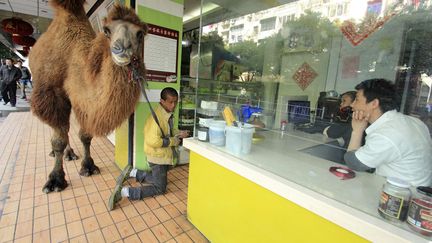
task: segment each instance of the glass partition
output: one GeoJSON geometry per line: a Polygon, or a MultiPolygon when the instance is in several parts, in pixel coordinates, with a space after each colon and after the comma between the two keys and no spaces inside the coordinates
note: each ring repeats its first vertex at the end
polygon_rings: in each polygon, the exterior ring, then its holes
{"type": "MultiPolygon", "coordinates": [[[[220,5],[212,12],[203,14],[199,45],[192,48],[188,81],[195,91],[196,115],[195,129],[210,126],[212,120],[222,120],[230,117],[228,107],[236,121],[234,125],[240,127],[250,123],[254,126],[251,153],[243,153],[245,148],[233,149],[241,137],[226,137],[226,146],[215,147],[297,183],[317,191],[361,210],[361,206],[355,204],[349,196],[335,195],[318,186],[296,174],[295,169],[289,172],[270,167],[264,162],[273,158],[286,158],[292,149],[299,153],[295,156],[298,160],[316,158],[344,164],[343,156],[349,143],[344,136],[329,138],[327,127],[336,123],[342,130],[351,128],[349,105],[355,97],[355,86],[364,80],[378,78],[390,80],[396,86],[399,97],[398,110],[402,113],[419,118],[432,132],[431,69],[432,51],[430,27],[432,23],[431,1],[361,0],[237,1],[203,0],[203,5],[210,3],[220,5]]],[[[375,196],[370,202],[377,203],[375,196]]]]}

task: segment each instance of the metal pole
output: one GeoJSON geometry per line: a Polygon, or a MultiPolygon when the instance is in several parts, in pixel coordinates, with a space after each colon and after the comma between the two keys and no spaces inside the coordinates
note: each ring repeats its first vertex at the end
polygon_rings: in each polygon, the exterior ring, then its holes
{"type": "Polygon", "coordinates": [[[400,112],[403,113],[404,113],[405,109],[405,105],[407,98],[409,90],[409,85],[411,77],[413,65],[414,53],[416,46],[415,42],[413,42],[411,46],[409,61],[408,65],[407,74],[405,80],[404,89],[401,103],[400,112]]]}

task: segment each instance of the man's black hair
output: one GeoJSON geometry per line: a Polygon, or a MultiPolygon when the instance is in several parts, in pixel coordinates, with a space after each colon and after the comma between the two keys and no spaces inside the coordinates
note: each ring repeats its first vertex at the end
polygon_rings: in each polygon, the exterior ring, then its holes
{"type": "Polygon", "coordinates": [[[353,100],[354,102],[356,95],[356,91],[348,91],[340,95],[341,98],[346,95],[350,97],[352,102],[353,100]]]}
{"type": "Polygon", "coordinates": [[[9,60],[13,62],[13,59],[9,57],[8,57],[6,58],[5,59],[5,60],[9,60]]]}
{"type": "Polygon", "coordinates": [[[160,97],[161,95],[161,99],[166,100],[168,95],[172,97],[178,97],[178,93],[174,88],[170,87],[168,87],[164,88],[161,92],[160,97]]]}
{"type": "Polygon", "coordinates": [[[398,109],[398,102],[399,100],[396,91],[395,85],[391,82],[385,79],[370,79],[366,80],[355,86],[355,90],[362,90],[367,102],[368,103],[376,99],[379,101],[379,105],[382,112],[384,113],[390,110],[398,109]]]}

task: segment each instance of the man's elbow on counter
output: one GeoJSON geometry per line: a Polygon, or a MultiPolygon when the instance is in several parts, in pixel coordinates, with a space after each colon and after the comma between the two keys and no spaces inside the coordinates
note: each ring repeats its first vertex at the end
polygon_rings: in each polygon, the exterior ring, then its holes
{"type": "Polygon", "coordinates": [[[347,166],[352,169],[356,171],[364,171],[371,170],[372,168],[367,166],[364,164],[356,157],[355,152],[356,151],[347,151],[344,156],[344,160],[347,166]]]}

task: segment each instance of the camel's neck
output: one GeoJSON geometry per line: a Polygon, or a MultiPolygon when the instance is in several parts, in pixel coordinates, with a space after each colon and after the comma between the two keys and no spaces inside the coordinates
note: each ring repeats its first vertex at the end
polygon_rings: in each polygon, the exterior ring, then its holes
{"type": "Polygon", "coordinates": [[[115,64],[112,60],[108,42],[104,37],[99,34],[92,42],[92,46],[89,52],[85,69],[85,86],[87,90],[82,91],[90,99],[94,101],[91,106],[83,107],[87,122],[86,129],[93,132],[91,134],[105,134],[121,124],[121,122],[129,116],[134,110],[139,98],[140,87],[135,83],[130,81],[130,71],[128,67],[121,67],[115,64]]]}

